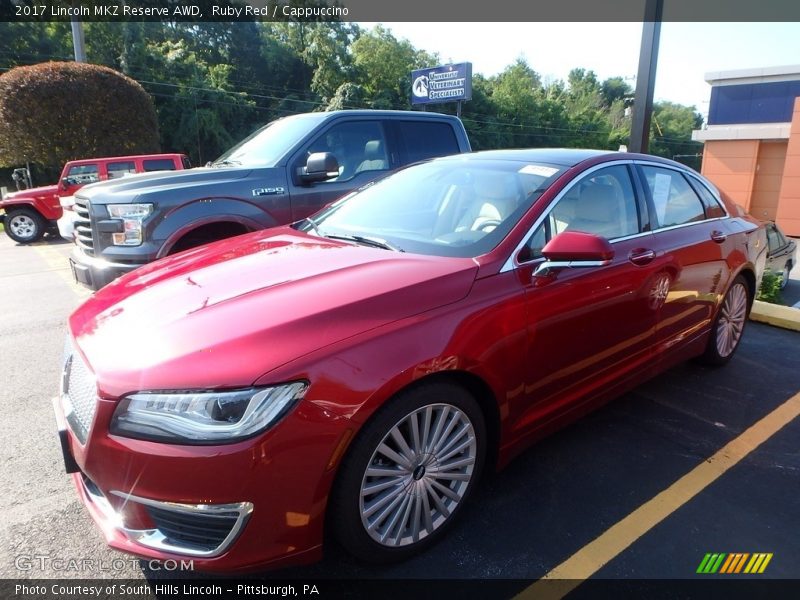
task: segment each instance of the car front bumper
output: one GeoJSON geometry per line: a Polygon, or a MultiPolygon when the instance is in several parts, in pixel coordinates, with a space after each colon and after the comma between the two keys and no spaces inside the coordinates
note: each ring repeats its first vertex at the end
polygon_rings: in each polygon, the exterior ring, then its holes
{"type": "Polygon", "coordinates": [[[117,402],[99,398],[91,426],[83,444],[68,423],[61,399],[53,401],[66,462],[81,500],[112,548],[151,560],[191,561],[193,570],[230,573],[314,562],[321,557],[325,505],[334,474],[330,459],[349,428],[349,421],[304,400],[277,425],[261,436],[233,444],[213,446],[180,446],[119,437],[106,433],[117,402]]]}

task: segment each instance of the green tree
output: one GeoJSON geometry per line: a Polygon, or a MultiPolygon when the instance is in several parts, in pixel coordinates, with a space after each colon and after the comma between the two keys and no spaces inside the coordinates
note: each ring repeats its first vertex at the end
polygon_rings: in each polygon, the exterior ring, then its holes
{"type": "Polygon", "coordinates": [[[649,153],[669,158],[681,155],[690,155],[690,156],[678,156],[691,166],[699,168],[699,157],[692,157],[691,155],[702,154],[702,143],[690,140],[692,130],[700,129],[703,123],[702,115],[696,111],[694,106],[686,106],[670,102],[665,101],[654,103],[651,125],[649,153]]]}
{"type": "Polygon", "coordinates": [[[47,165],[55,165],[83,157],[155,152],[159,150],[156,115],[151,98],[138,83],[109,68],[89,64],[49,62],[33,66],[17,67],[0,76],[0,164],[9,166],[29,161],[47,165]]]}
{"type": "Polygon", "coordinates": [[[408,40],[398,40],[386,29],[379,25],[372,30],[362,33],[352,44],[353,63],[356,69],[356,82],[362,86],[373,108],[410,108],[410,74],[415,69],[436,65],[439,59],[437,55],[416,49],[408,40]]]}

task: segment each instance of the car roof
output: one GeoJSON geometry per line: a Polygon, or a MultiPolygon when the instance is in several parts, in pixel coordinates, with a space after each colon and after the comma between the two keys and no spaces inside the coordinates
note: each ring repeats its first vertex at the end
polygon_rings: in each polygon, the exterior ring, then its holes
{"type": "Polygon", "coordinates": [[[99,157],[66,161],[72,166],[80,166],[86,164],[101,162],[121,161],[135,159],[157,159],[180,158],[186,155],[176,153],[159,153],[155,154],[145,154],[118,156],[106,157],[99,157]]]}
{"type": "Polygon", "coordinates": [[[686,169],[686,166],[657,156],[608,150],[561,148],[535,148],[528,149],[492,150],[476,152],[468,154],[453,155],[434,160],[502,160],[537,163],[546,163],[566,167],[571,167],[587,160],[599,157],[617,158],[621,160],[644,160],[652,162],[657,162],[686,169]]]}

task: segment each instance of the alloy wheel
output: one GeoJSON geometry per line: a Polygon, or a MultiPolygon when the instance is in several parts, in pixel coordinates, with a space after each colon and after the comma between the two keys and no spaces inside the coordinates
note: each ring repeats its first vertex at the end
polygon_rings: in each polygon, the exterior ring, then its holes
{"type": "Polygon", "coordinates": [[[744,285],[737,282],[730,289],[724,300],[717,326],[716,344],[719,355],[723,358],[727,357],[733,353],[739,343],[745,323],[747,314],[747,292],[744,285]]]}
{"type": "Polygon", "coordinates": [[[455,406],[447,404],[430,404],[415,410],[398,421],[384,437],[373,453],[363,477],[360,492],[360,511],[362,524],[370,537],[379,544],[390,547],[401,547],[416,543],[433,533],[446,522],[463,499],[473,476],[478,449],[474,427],[467,414],[455,406]]]}

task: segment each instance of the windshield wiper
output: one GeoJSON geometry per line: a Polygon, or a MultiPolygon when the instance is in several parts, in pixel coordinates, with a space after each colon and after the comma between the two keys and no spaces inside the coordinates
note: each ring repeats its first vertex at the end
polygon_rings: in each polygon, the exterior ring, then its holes
{"type": "Polygon", "coordinates": [[[351,241],[365,245],[389,250],[397,252],[406,252],[401,248],[381,238],[370,236],[365,236],[346,234],[333,234],[327,233],[323,236],[333,239],[337,239],[351,241]]]}
{"type": "Polygon", "coordinates": [[[309,216],[304,219],[311,225],[311,227],[312,231],[319,237],[325,237],[320,231],[318,225],[318,223],[311,217],[309,216]]]}
{"type": "Polygon", "coordinates": [[[241,161],[231,160],[221,160],[223,161],[218,161],[214,162],[211,166],[215,167],[232,166],[237,166],[242,164],[241,161]]]}

